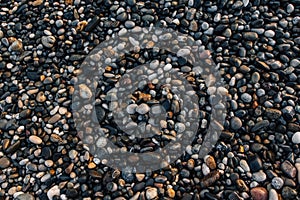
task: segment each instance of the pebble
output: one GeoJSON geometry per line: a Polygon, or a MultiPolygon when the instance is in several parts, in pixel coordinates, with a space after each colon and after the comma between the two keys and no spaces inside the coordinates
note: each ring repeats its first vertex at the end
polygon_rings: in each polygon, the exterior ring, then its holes
{"type": "Polygon", "coordinates": [[[279,200],[278,194],[275,189],[270,189],[269,194],[269,200],[279,200]]]}
{"type": "Polygon", "coordinates": [[[261,170],[263,165],[261,159],[256,155],[254,155],[250,157],[248,162],[249,164],[249,166],[252,172],[255,172],[260,170],[260,168],[261,170]]]}
{"type": "Polygon", "coordinates": [[[143,103],[139,105],[138,105],[136,109],[136,112],[143,115],[144,114],[148,113],[150,109],[150,108],[147,104],[143,103]]]}
{"type": "Polygon", "coordinates": [[[53,200],[54,198],[54,196],[59,196],[60,194],[60,190],[58,186],[56,185],[54,186],[48,190],[47,195],[47,196],[49,200],[53,200]]]}
{"type": "Polygon", "coordinates": [[[16,40],[10,45],[9,49],[12,51],[20,51],[24,48],[23,47],[22,41],[18,40],[16,40]]]}
{"type": "Polygon", "coordinates": [[[266,111],[265,109],[266,115],[269,119],[274,120],[275,120],[281,117],[282,113],[280,110],[273,108],[267,108],[266,111]]]}
{"type": "Polygon", "coordinates": [[[173,198],[174,198],[176,194],[173,188],[169,188],[168,190],[167,188],[167,193],[168,197],[173,198]]]}
{"type": "Polygon", "coordinates": [[[38,93],[36,97],[37,102],[38,102],[42,103],[46,101],[47,98],[46,97],[44,93],[44,91],[43,93],[42,91],[38,93]]]}
{"type": "Polygon", "coordinates": [[[252,100],[252,96],[251,95],[247,93],[243,93],[241,96],[242,101],[244,101],[246,103],[250,103],[252,100]]]}
{"type": "Polygon", "coordinates": [[[157,188],[156,188],[150,187],[152,188],[148,188],[146,191],[146,199],[149,200],[156,199],[158,195],[158,191],[157,188]]]}
{"type": "Polygon", "coordinates": [[[237,130],[241,128],[242,126],[242,121],[237,117],[233,117],[230,122],[231,127],[233,130],[237,130]]]}
{"type": "Polygon", "coordinates": [[[5,168],[9,167],[11,162],[10,161],[7,157],[4,157],[0,158],[0,167],[1,169],[5,169],[5,168]]]}
{"type": "Polygon", "coordinates": [[[259,170],[259,171],[252,174],[252,178],[256,181],[258,182],[262,182],[266,180],[267,177],[265,173],[261,170],[259,170]]]}
{"type": "Polygon", "coordinates": [[[273,187],[277,190],[281,189],[283,187],[284,183],[283,179],[279,177],[275,177],[273,178],[271,183],[273,187]]]}
{"type": "Polygon", "coordinates": [[[293,166],[294,165],[289,162],[291,161],[286,160],[281,164],[281,168],[284,173],[290,178],[294,178],[295,177],[297,172],[295,167],[293,166]]]}
{"type": "Polygon", "coordinates": [[[253,41],[258,39],[258,34],[255,32],[244,32],[243,34],[243,38],[246,40],[253,41]]]}
{"type": "Polygon", "coordinates": [[[90,99],[92,96],[93,95],[90,89],[87,85],[83,84],[81,84],[77,87],[79,87],[79,93],[82,98],[86,99],[90,99]]]}
{"type": "Polygon", "coordinates": [[[294,8],[293,4],[288,4],[287,7],[287,9],[286,9],[288,13],[290,13],[294,12],[294,8]]]}
{"type": "Polygon", "coordinates": [[[54,45],[56,41],[56,38],[54,36],[48,35],[50,36],[42,36],[42,39],[41,40],[43,45],[48,48],[52,48],[54,45]]]}
{"type": "Polygon", "coordinates": [[[266,189],[262,187],[254,187],[256,188],[252,188],[250,192],[251,194],[252,199],[255,200],[267,200],[268,198],[268,193],[266,189]]]}
{"type": "Polygon", "coordinates": [[[275,36],[275,32],[272,30],[269,30],[265,31],[264,35],[267,37],[271,38],[275,36]]]}
{"type": "Polygon", "coordinates": [[[29,141],[32,143],[37,145],[42,144],[43,141],[42,140],[40,137],[33,135],[29,137],[29,141]]]}
{"type": "Polygon", "coordinates": [[[249,172],[250,170],[250,168],[246,160],[241,160],[240,163],[240,165],[245,172],[249,172]]]}
{"type": "Polygon", "coordinates": [[[300,184],[300,163],[296,163],[295,166],[297,170],[297,176],[298,184],[300,184]]]}
{"type": "Polygon", "coordinates": [[[69,152],[69,156],[71,159],[75,159],[77,157],[78,153],[76,150],[72,150],[69,152]]]}
{"type": "Polygon", "coordinates": [[[300,144],[300,132],[297,132],[293,134],[292,138],[292,142],[295,144],[300,144]]]}
{"type": "Polygon", "coordinates": [[[297,196],[297,192],[295,190],[288,186],[287,186],[283,187],[283,188],[281,192],[282,198],[285,200],[291,200],[296,198],[297,196]]]}
{"type": "Polygon", "coordinates": [[[28,193],[22,193],[24,194],[20,194],[15,197],[15,200],[35,200],[35,197],[32,195],[28,193]]]}

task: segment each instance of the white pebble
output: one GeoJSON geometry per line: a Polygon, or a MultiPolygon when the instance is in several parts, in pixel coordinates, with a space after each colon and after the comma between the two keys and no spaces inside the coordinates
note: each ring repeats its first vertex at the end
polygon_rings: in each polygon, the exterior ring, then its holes
{"type": "Polygon", "coordinates": [[[300,144],[300,132],[298,132],[294,133],[294,135],[292,137],[292,142],[295,144],[300,144]]]}

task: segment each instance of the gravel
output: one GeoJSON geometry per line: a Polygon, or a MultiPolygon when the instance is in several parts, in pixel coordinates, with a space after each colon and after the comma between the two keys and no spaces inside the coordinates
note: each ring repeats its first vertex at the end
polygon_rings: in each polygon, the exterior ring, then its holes
{"type": "MultiPolygon", "coordinates": [[[[0,199],[54,199],[102,199],[106,200],[115,199],[252,199],[257,200],[300,199],[300,107],[299,103],[300,89],[299,50],[300,38],[300,6],[297,0],[285,1],[246,0],[204,1],[193,0],[183,1],[168,0],[156,1],[138,1],[134,0],[116,1],[86,1],[80,0],[50,1],[36,0],[32,1],[0,2],[0,55],[0,199]],[[106,160],[96,156],[108,150],[109,140],[124,151],[137,153],[156,151],[166,146],[178,137],[186,137],[191,126],[188,121],[195,113],[184,110],[176,91],[171,91],[159,83],[161,75],[170,73],[177,70],[191,84],[199,102],[199,127],[193,142],[184,146],[186,152],[162,169],[140,173],[121,171],[109,167],[106,160]],[[103,64],[105,69],[95,93],[90,86],[93,80],[81,80],[79,76],[85,69],[80,68],[85,59],[95,47],[114,34],[122,36],[133,30],[141,38],[145,29],[139,27],[163,27],[172,29],[171,33],[141,40],[133,37],[128,38],[128,43],[135,45],[135,50],[113,61],[114,48],[93,57],[93,66],[103,64]],[[124,104],[124,112],[116,111],[118,95],[113,96],[106,94],[126,72],[141,64],[149,64],[147,81],[139,84],[138,88],[124,104]],[[209,84],[204,85],[205,73],[182,57],[189,56],[198,49],[200,57],[206,65],[212,58],[224,81],[223,85],[214,85],[215,77],[207,77],[209,84]],[[200,157],[199,153],[208,128],[221,128],[222,134],[207,156],[200,157]],[[97,118],[93,119],[101,124],[103,135],[95,137],[91,134],[96,128],[90,127],[88,121],[79,122],[84,131],[77,131],[74,118],[80,118],[80,112],[76,113],[77,108],[86,115],[95,114],[97,118]],[[175,53],[153,48],[155,41],[171,39],[175,53]],[[210,119],[214,105],[217,114],[226,107],[226,120],[222,125],[210,119]],[[71,99],[77,89],[84,103],[95,99],[94,104],[81,105],[79,101],[71,99]],[[176,30],[187,35],[173,40],[172,35],[176,30]],[[219,97],[226,97],[226,105],[218,103],[219,97]],[[194,45],[190,47],[180,47],[183,42],[194,45]],[[112,116],[111,110],[115,110],[119,117],[112,116]],[[94,144],[95,149],[89,148],[87,144],[94,144]],[[130,130],[125,134],[121,126],[130,130]],[[150,131],[154,130],[154,135],[147,137],[150,131]],[[92,154],[98,149],[97,155],[92,154]],[[79,82],[79,88],[74,87],[79,82]],[[127,120],[124,116],[132,118],[127,120]]],[[[182,80],[171,80],[178,91],[185,90],[182,80]]],[[[124,85],[128,85],[143,76],[125,80],[124,85]]],[[[117,50],[126,49],[125,43],[118,43],[117,50]]],[[[151,162],[153,157],[149,156],[146,162],[151,162]]],[[[129,161],[136,162],[134,155],[129,161]]],[[[179,144],[173,148],[182,148],[179,144]]],[[[189,95],[186,100],[190,102],[189,95]]]]}

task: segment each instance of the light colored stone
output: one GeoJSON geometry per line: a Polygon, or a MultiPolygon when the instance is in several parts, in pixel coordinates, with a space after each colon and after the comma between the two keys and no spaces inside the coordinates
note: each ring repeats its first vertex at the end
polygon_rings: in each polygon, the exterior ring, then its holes
{"type": "Polygon", "coordinates": [[[282,178],[278,177],[275,177],[273,178],[271,183],[274,188],[277,189],[277,190],[282,188],[284,184],[284,182],[282,178]]]}
{"type": "Polygon", "coordinates": [[[42,143],[43,142],[41,138],[37,136],[33,135],[29,137],[29,141],[34,144],[38,145],[42,143]]]}
{"type": "Polygon", "coordinates": [[[260,171],[253,173],[252,178],[256,181],[258,182],[262,182],[266,180],[266,178],[267,178],[265,173],[261,170],[260,171]]]}
{"type": "Polygon", "coordinates": [[[279,199],[278,196],[278,192],[277,194],[276,190],[272,189],[269,191],[269,200],[278,200],[279,199]]]}
{"type": "Polygon", "coordinates": [[[136,112],[138,112],[140,114],[145,114],[149,112],[150,108],[147,104],[143,103],[141,104],[136,108],[136,112]]]}
{"type": "Polygon", "coordinates": [[[152,188],[148,188],[146,191],[146,198],[147,200],[151,200],[157,198],[158,194],[157,188],[156,188],[150,187],[152,188]]]}
{"type": "Polygon", "coordinates": [[[246,160],[241,160],[240,163],[240,165],[245,172],[249,172],[250,170],[250,168],[246,160]]]}
{"type": "Polygon", "coordinates": [[[59,196],[60,194],[60,190],[58,186],[56,185],[54,186],[48,190],[47,195],[47,197],[50,199],[48,200],[52,200],[54,196],[59,196]]]}
{"type": "Polygon", "coordinates": [[[298,132],[294,133],[294,135],[292,137],[292,142],[295,144],[300,144],[300,132],[298,132]]]}
{"type": "Polygon", "coordinates": [[[79,87],[79,93],[82,98],[86,99],[90,99],[92,97],[92,93],[90,89],[87,85],[83,84],[80,84],[79,87]]]}

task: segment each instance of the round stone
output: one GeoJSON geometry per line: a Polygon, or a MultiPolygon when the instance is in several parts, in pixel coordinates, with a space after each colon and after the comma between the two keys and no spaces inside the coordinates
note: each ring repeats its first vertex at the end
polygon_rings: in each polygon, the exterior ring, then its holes
{"type": "Polygon", "coordinates": [[[267,32],[266,30],[264,34],[266,37],[270,37],[270,38],[275,36],[275,32],[272,30],[267,30],[267,32]]]}
{"type": "Polygon", "coordinates": [[[231,128],[235,130],[237,130],[241,128],[242,126],[242,121],[237,117],[233,117],[230,122],[231,128]]]}
{"type": "Polygon", "coordinates": [[[137,104],[129,104],[126,109],[127,113],[130,114],[134,114],[136,112],[137,104]]]}
{"type": "Polygon", "coordinates": [[[4,169],[10,166],[10,160],[8,158],[4,157],[0,158],[0,169],[4,169]]]}
{"type": "Polygon", "coordinates": [[[152,188],[147,189],[146,194],[146,199],[149,200],[155,199],[158,195],[158,193],[157,188],[156,188],[150,187],[152,188]]]}
{"type": "Polygon", "coordinates": [[[278,190],[282,188],[284,184],[284,182],[282,178],[278,177],[275,177],[273,178],[271,183],[274,188],[278,190]]]}
{"type": "Polygon", "coordinates": [[[148,113],[150,109],[150,108],[147,104],[143,103],[141,104],[136,108],[136,112],[138,112],[138,113],[143,115],[144,114],[148,113]]]}
{"type": "Polygon", "coordinates": [[[268,198],[268,193],[266,189],[262,187],[256,187],[252,189],[251,190],[250,192],[253,200],[267,200],[268,198]]]}
{"type": "Polygon", "coordinates": [[[298,132],[294,133],[294,135],[292,137],[292,142],[295,144],[300,144],[300,132],[298,132]]]}
{"type": "Polygon", "coordinates": [[[242,101],[244,101],[246,103],[250,103],[252,100],[252,96],[251,95],[247,93],[243,93],[241,96],[242,101]]]}

